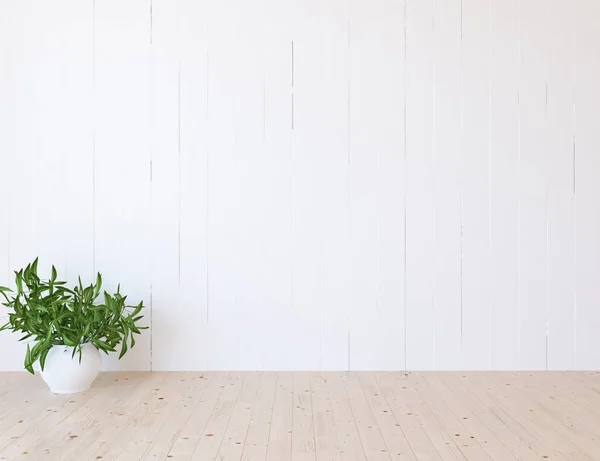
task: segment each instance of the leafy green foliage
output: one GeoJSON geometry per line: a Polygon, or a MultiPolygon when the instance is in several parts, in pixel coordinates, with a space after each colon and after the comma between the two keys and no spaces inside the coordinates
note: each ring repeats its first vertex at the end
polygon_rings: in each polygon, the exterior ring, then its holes
{"type": "Polygon", "coordinates": [[[50,280],[42,280],[38,275],[38,258],[34,262],[15,273],[16,292],[5,287],[0,287],[0,294],[6,301],[2,304],[9,309],[8,322],[0,327],[0,331],[8,330],[25,334],[19,341],[31,340],[32,348],[28,342],[24,364],[26,370],[33,374],[33,365],[39,360],[42,371],[51,346],[60,345],[73,347],[73,356],[78,352],[80,361],[82,344],[90,343],[104,353],[115,352],[120,345],[119,360],[135,343],[134,335],[147,328],[137,326],[142,317],[143,302],[133,306],[126,304],[127,297],[120,294],[120,288],[112,295],[102,289],[102,276],[98,274],[94,283],[84,287],[79,277],[79,285],[72,289],[66,288],[66,282],[57,280],[57,271],[53,265],[50,280]],[[97,303],[98,297],[103,302],[97,303]]]}

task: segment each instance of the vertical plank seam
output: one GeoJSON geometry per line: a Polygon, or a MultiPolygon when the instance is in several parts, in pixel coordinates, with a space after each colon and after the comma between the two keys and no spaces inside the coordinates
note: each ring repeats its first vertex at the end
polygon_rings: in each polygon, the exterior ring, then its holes
{"type": "Polygon", "coordinates": [[[431,124],[432,134],[432,176],[431,180],[432,194],[431,212],[432,214],[432,259],[431,263],[432,273],[432,360],[433,370],[436,369],[436,277],[436,251],[437,243],[436,239],[437,235],[436,230],[436,181],[437,165],[436,120],[436,55],[435,51],[436,39],[435,19],[436,13],[436,0],[432,0],[431,37],[432,38],[431,59],[432,66],[431,70],[432,82],[431,80],[432,100],[431,104],[432,114],[431,124]]]}
{"type": "MultiPolygon", "coordinates": [[[[292,112],[291,114],[292,120],[291,139],[292,143],[291,149],[292,203],[292,260],[290,266],[290,305],[293,316],[297,314],[295,307],[294,297],[295,293],[294,286],[294,277],[295,275],[294,264],[296,260],[296,135],[294,129],[294,80],[294,72],[295,74],[294,63],[295,59],[292,46],[291,55],[291,71],[292,112]]],[[[295,35],[295,0],[291,0],[291,32],[292,44],[294,43],[295,35]]]]}
{"type": "MultiPolygon", "coordinates": [[[[152,97],[153,83],[154,85],[152,67],[153,69],[153,0],[150,0],[150,8],[149,12],[150,30],[149,42],[150,47],[149,70],[150,90],[149,94],[150,124],[151,129],[149,133],[152,133],[152,127],[154,115],[152,97]]],[[[154,364],[153,363],[153,285],[152,281],[153,265],[151,260],[150,269],[150,296],[149,300],[150,306],[150,326],[149,330],[150,334],[150,349],[149,353],[150,371],[153,371],[154,364]]],[[[150,185],[149,189],[150,201],[150,219],[151,225],[153,216],[152,209],[152,202],[153,196],[152,192],[153,170],[153,152],[151,139],[150,138],[149,147],[150,169],[150,185]]],[[[152,232],[151,237],[152,239],[153,233],[152,232]]]]}
{"type": "Polygon", "coordinates": [[[407,124],[407,4],[409,0],[404,0],[404,60],[403,64],[404,94],[404,178],[404,264],[404,370],[408,371],[408,365],[407,361],[408,357],[407,324],[407,313],[408,309],[407,302],[407,284],[408,280],[407,273],[408,269],[407,250],[407,177],[408,179],[407,170],[408,158],[407,145],[407,133],[408,129],[407,124]]]}
{"type": "MultiPolygon", "coordinates": [[[[550,285],[549,280],[550,274],[549,261],[550,263],[549,224],[549,196],[552,185],[551,166],[550,171],[546,170],[545,175],[545,237],[546,241],[545,258],[545,308],[545,370],[548,371],[548,355],[549,317],[549,305],[550,285]]],[[[549,132],[548,92],[549,76],[549,53],[544,53],[545,62],[544,63],[545,97],[544,107],[545,109],[545,120],[544,129],[546,132],[546,143],[549,132]]],[[[546,22],[542,30],[544,34],[548,27],[550,11],[546,6],[545,17],[546,22]]],[[[551,155],[550,159],[551,163],[553,159],[551,155]]]]}
{"type": "MultiPolygon", "coordinates": [[[[347,47],[348,51],[347,74],[347,160],[346,164],[347,188],[346,194],[348,214],[347,216],[348,236],[349,247],[351,247],[351,201],[350,185],[351,181],[351,91],[351,66],[352,60],[351,37],[351,13],[350,0],[347,0],[347,47]]],[[[349,307],[347,319],[347,335],[348,339],[347,352],[347,371],[351,370],[351,338],[352,312],[349,307]]],[[[352,287],[352,276],[353,272],[351,267],[351,257],[348,263],[349,271],[349,276],[350,282],[349,287],[352,287]]]]}
{"type": "MultiPolygon", "coordinates": [[[[319,242],[318,279],[319,305],[319,370],[323,370],[324,341],[323,337],[324,323],[324,272],[323,268],[324,260],[324,236],[325,226],[323,213],[321,209],[317,219],[319,235],[319,242]]],[[[323,25],[321,21],[318,28],[319,46],[319,65],[318,70],[320,82],[324,82],[324,56],[323,25]]],[[[323,141],[322,136],[323,132],[320,125],[317,133],[321,146],[323,141]]],[[[318,16],[322,19],[324,14],[323,7],[323,3],[319,2],[321,9],[318,16]]],[[[319,109],[322,109],[322,98],[319,98],[319,109]]],[[[319,180],[323,179],[322,171],[319,180]]]]}
{"type": "MultiPolygon", "coordinates": [[[[375,359],[379,359],[379,366],[383,362],[384,358],[381,353],[381,343],[382,339],[381,328],[381,244],[381,209],[380,205],[381,191],[381,182],[380,178],[381,172],[381,148],[380,143],[376,143],[376,172],[375,176],[377,181],[377,185],[375,189],[375,196],[376,204],[375,208],[376,214],[375,220],[376,238],[375,246],[376,268],[375,299],[375,308],[376,324],[378,333],[378,345],[375,359]]],[[[376,55],[378,64],[381,54],[381,43],[377,36],[377,46],[376,55]]],[[[383,26],[380,30],[384,30],[383,26]]]]}
{"type": "Polygon", "coordinates": [[[493,177],[492,173],[493,169],[492,160],[492,91],[492,10],[493,0],[488,0],[488,245],[489,251],[487,261],[487,282],[489,317],[488,360],[488,370],[492,370],[492,319],[493,315],[492,308],[492,296],[493,252],[492,219],[492,204],[493,177]]]}
{"type": "Polygon", "coordinates": [[[294,129],[295,120],[294,113],[295,104],[294,98],[295,94],[294,90],[295,86],[295,65],[294,42],[294,35],[292,31],[291,50],[291,58],[290,62],[291,66],[291,126],[292,132],[294,129]]]}
{"type": "Polygon", "coordinates": [[[520,104],[521,82],[521,66],[522,62],[521,49],[521,0],[517,0],[517,69],[518,73],[517,86],[517,370],[520,370],[521,360],[521,215],[521,144],[521,109],[520,104]]]}
{"type": "MultiPolygon", "coordinates": [[[[177,100],[178,108],[178,131],[177,135],[178,163],[178,281],[180,300],[181,298],[181,59],[179,56],[178,61],[178,91],[177,100]]],[[[179,19],[179,15],[177,12],[177,19],[179,19]]]]}
{"type": "MultiPolygon", "coordinates": [[[[464,152],[461,156],[460,177],[460,206],[461,210],[460,233],[460,322],[461,358],[460,356],[461,369],[463,368],[464,358],[464,169],[462,163],[464,160],[464,152]]],[[[463,0],[461,0],[460,7],[460,40],[461,44],[460,48],[460,77],[461,121],[461,147],[464,148],[464,57],[464,9],[463,0]]]]}
{"type": "Polygon", "coordinates": [[[93,273],[97,271],[96,264],[96,131],[97,127],[96,118],[96,51],[96,0],[92,0],[92,112],[93,116],[92,121],[92,200],[93,227],[92,234],[92,259],[93,273]]]}
{"type": "MultiPolygon", "coordinates": [[[[268,41],[268,31],[267,10],[266,5],[263,1],[264,13],[263,32],[264,46],[263,55],[262,104],[263,119],[262,148],[262,176],[263,180],[261,185],[262,189],[262,196],[263,204],[266,204],[267,190],[266,185],[267,175],[267,133],[266,129],[267,121],[267,93],[266,89],[267,83],[268,41]]],[[[264,270],[263,274],[264,278],[264,285],[261,291],[261,304],[266,306],[266,290],[268,285],[269,263],[268,252],[269,246],[268,246],[267,207],[263,207],[263,214],[262,218],[263,222],[264,238],[263,242],[264,270]]],[[[263,354],[263,369],[268,368],[264,366],[264,361],[268,361],[267,354],[263,354]]]]}
{"type": "MultiPolygon", "coordinates": [[[[205,249],[206,253],[206,320],[207,333],[210,332],[210,241],[210,151],[210,142],[206,142],[205,177],[206,213],[205,233],[206,237],[205,249]]],[[[207,132],[210,133],[210,105],[209,101],[210,75],[210,28],[208,18],[205,19],[206,42],[206,73],[205,90],[206,102],[205,113],[207,132]]],[[[210,369],[210,363],[209,348],[207,343],[206,369],[210,369]]],[[[210,337],[209,333],[206,337],[210,337]]]]}
{"type": "Polygon", "coordinates": [[[573,210],[572,223],[573,237],[572,241],[573,257],[573,268],[572,272],[573,290],[573,368],[576,369],[577,331],[577,316],[578,312],[577,305],[577,240],[577,205],[576,182],[576,94],[577,96],[576,87],[576,57],[576,36],[577,38],[576,29],[577,9],[575,4],[572,3],[573,8],[572,23],[573,44],[572,73],[573,80],[572,95],[573,113],[572,132],[572,170],[572,183],[573,210]]]}

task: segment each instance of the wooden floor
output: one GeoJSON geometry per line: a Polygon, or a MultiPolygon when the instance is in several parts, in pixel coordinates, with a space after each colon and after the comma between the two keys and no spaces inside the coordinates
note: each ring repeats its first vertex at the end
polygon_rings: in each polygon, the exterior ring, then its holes
{"type": "Polygon", "coordinates": [[[531,460],[600,461],[600,373],[203,373],[138,373],[102,374],[89,392],[73,396],[55,396],[49,393],[39,378],[20,373],[0,373],[0,460],[96,461],[177,460],[327,461],[360,460],[457,460],[490,461],[531,460]]]}

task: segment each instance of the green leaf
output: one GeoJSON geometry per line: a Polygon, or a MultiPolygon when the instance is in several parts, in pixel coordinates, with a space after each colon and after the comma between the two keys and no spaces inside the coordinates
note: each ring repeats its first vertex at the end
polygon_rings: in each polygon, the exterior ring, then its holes
{"type": "Polygon", "coordinates": [[[108,354],[108,352],[114,352],[114,348],[112,347],[107,343],[99,339],[94,339],[93,343],[97,348],[104,352],[108,354]]]}
{"type": "Polygon", "coordinates": [[[95,300],[98,296],[100,292],[102,285],[102,278],[100,273],[97,273],[96,282],[94,286],[93,299],[95,300]]]}
{"type": "Polygon", "coordinates": [[[26,354],[24,364],[25,369],[32,374],[35,374],[33,368],[33,363],[31,357],[31,352],[29,344],[28,343],[26,350],[26,354]]]}
{"type": "Polygon", "coordinates": [[[44,371],[46,359],[49,352],[51,346],[47,346],[41,353],[40,356],[40,360],[39,358],[40,363],[41,371],[44,371]]]}
{"type": "Polygon", "coordinates": [[[17,292],[19,295],[23,293],[23,272],[22,270],[18,272],[16,272],[16,276],[15,283],[16,281],[17,292]]]}
{"type": "Polygon", "coordinates": [[[37,256],[31,266],[31,271],[32,269],[33,274],[37,275],[38,263],[39,258],[37,256]]]}
{"type": "MultiPolygon", "coordinates": [[[[65,334],[63,334],[63,338],[65,346],[74,347],[77,345],[77,342],[71,338],[70,338],[65,334]]],[[[64,326],[63,328],[65,328],[64,326]]]]}
{"type": "Polygon", "coordinates": [[[125,355],[128,349],[127,345],[127,341],[125,340],[123,340],[121,350],[119,357],[119,360],[125,355]]]}

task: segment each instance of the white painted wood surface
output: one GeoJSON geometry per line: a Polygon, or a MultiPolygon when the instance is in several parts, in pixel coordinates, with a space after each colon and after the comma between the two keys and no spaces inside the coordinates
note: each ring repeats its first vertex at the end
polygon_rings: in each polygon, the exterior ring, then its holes
{"type": "Polygon", "coordinates": [[[502,2],[492,2],[491,9],[490,42],[490,93],[491,149],[490,202],[491,220],[490,225],[491,257],[490,282],[490,365],[492,369],[514,369],[518,367],[519,347],[518,259],[519,241],[518,232],[519,190],[517,186],[519,175],[518,123],[519,119],[519,44],[519,17],[518,12],[519,0],[509,0],[502,2]]]}
{"type": "Polygon", "coordinates": [[[600,244],[598,237],[600,230],[600,208],[597,203],[597,199],[600,195],[600,183],[598,179],[600,172],[600,158],[598,147],[600,143],[600,132],[597,128],[600,122],[600,113],[597,109],[600,102],[600,90],[593,77],[600,72],[600,33],[595,20],[600,14],[600,5],[593,1],[578,1],[575,6],[574,31],[575,51],[574,68],[575,121],[574,152],[575,234],[575,308],[574,359],[576,368],[589,369],[597,368],[600,360],[600,336],[596,334],[600,325],[600,311],[597,307],[597,300],[600,293],[600,244]]]}
{"type": "MultiPolygon", "coordinates": [[[[39,255],[45,271],[54,263],[70,282],[101,270],[110,289],[119,283],[132,299],[145,301],[149,331],[122,363],[108,356],[104,368],[140,370],[258,369],[291,370],[594,369],[600,367],[600,207],[600,137],[599,133],[600,7],[595,0],[420,1],[412,0],[167,1],[61,0],[56,2],[0,0],[0,285],[11,285],[12,272],[39,255]]],[[[3,333],[0,370],[20,369],[23,347],[3,333]]]]}
{"type": "Polygon", "coordinates": [[[463,116],[461,173],[462,171],[462,281],[462,366],[467,369],[485,369],[489,368],[491,318],[490,311],[490,141],[490,8],[491,2],[476,0],[464,0],[462,15],[462,69],[463,79],[462,92],[463,116]]]}
{"type": "Polygon", "coordinates": [[[406,294],[405,298],[406,368],[411,369],[435,369],[434,347],[435,343],[434,276],[434,217],[433,100],[433,3],[416,0],[407,0],[405,11],[405,98],[405,178],[405,230],[405,272],[406,294]]]}

